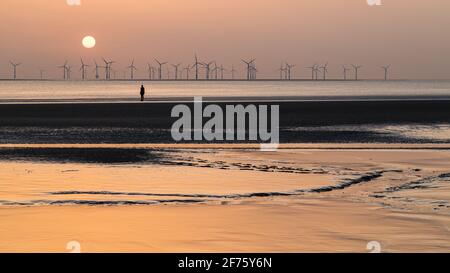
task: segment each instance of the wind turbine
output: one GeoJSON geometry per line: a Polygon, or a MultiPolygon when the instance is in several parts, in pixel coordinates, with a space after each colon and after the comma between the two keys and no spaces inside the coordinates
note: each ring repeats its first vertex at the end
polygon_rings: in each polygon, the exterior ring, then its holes
{"type": "Polygon", "coordinates": [[[318,78],[318,74],[320,71],[319,65],[316,65],[314,69],[315,76],[315,80],[318,80],[319,76],[318,78]]]}
{"type": "Polygon", "coordinates": [[[94,70],[95,74],[95,77],[98,81],[99,77],[99,68],[104,68],[106,67],[99,66],[95,59],[94,60],[95,66],[94,70]]]}
{"type": "Polygon", "coordinates": [[[134,71],[137,71],[137,69],[134,64],[134,61],[136,60],[133,59],[130,66],[126,67],[130,69],[130,77],[133,81],[134,77],[134,71]]]}
{"type": "Polygon", "coordinates": [[[178,80],[178,74],[179,76],[178,70],[179,72],[179,66],[182,64],[180,63],[176,64],[172,64],[173,68],[174,66],[175,74],[175,80],[178,80]]]}
{"type": "Polygon", "coordinates": [[[384,71],[384,80],[387,81],[388,77],[388,72],[390,68],[390,65],[386,65],[388,66],[382,66],[382,68],[384,71]]]}
{"type": "Polygon", "coordinates": [[[106,59],[102,58],[105,64],[105,79],[108,80],[109,80],[111,75],[109,74],[111,74],[110,71],[111,73],[112,64],[116,62],[112,61],[107,61],[106,59]]]}
{"type": "Polygon", "coordinates": [[[152,65],[151,69],[152,67],[152,78],[153,80],[157,77],[155,77],[156,70],[152,65]]]}
{"type": "Polygon", "coordinates": [[[222,64],[219,69],[221,74],[220,75],[222,81],[224,78],[224,71],[226,71],[226,70],[223,66],[222,64]]]}
{"type": "Polygon", "coordinates": [[[206,80],[209,80],[210,78],[210,73],[211,71],[210,66],[215,62],[213,61],[212,61],[208,63],[203,63],[201,64],[205,67],[206,73],[206,80]]]}
{"type": "Polygon", "coordinates": [[[65,70],[66,68],[67,79],[70,80],[70,77],[72,69],[71,66],[66,66],[65,70]]]}
{"type": "Polygon", "coordinates": [[[102,58],[104,63],[105,63],[105,68],[104,66],[105,70],[105,79],[108,80],[109,78],[109,63],[106,59],[102,58]]]}
{"type": "Polygon", "coordinates": [[[343,69],[344,80],[347,80],[347,71],[351,70],[343,65],[342,67],[343,69]]]}
{"type": "Polygon", "coordinates": [[[236,79],[235,78],[235,72],[236,74],[237,70],[236,71],[233,64],[232,67],[232,68],[230,72],[231,72],[232,80],[236,79]]]}
{"type": "Polygon", "coordinates": [[[218,78],[218,71],[219,69],[216,62],[214,62],[214,67],[211,72],[212,72],[216,73],[213,75],[215,75],[214,77],[216,81],[218,78]]]}
{"type": "Polygon", "coordinates": [[[148,73],[148,78],[151,80],[155,79],[154,78],[154,67],[150,65],[152,64],[148,63],[147,64],[147,68],[149,75],[148,73]]]}
{"type": "Polygon", "coordinates": [[[254,59],[253,59],[249,61],[243,60],[241,61],[244,62],[247,66],[247,80],[250,80],[251,78],[251,73],[253,62],[256,60],[254,59]]]}
{"type": "Polygon", "coordinates": [[[13,63],[11,60],[10,63],[13,68],[13,79],[16,80],[17,72],[16,74],[17,70],[17,67],[21,65],[21,63],[13,63]]]}
{"type": "Polygon", "coordinates": [[[326,74],[328,73],[328,67],[327,69],[328,65],[328,61],[324,66],[320,67],[317,67],[323,70],[323,79],[325,82],[326,78],[326,74]]]}
{"type": "Polygon", "coordinates": [[[291,70],[294,66],[295,68],[295,65],[290,65],[290,64],[286,62],[286,66],[285,70],[286,72],[286,76],[288,80],[291,80],[291,70]]]}
{"type": "Polygon", "coordinates": [[[80,72],[81,70],[82,72],[82,80],[85,80],[86,76],[86,67],[89,67],[89,65],[87,65],[84,63],[82,58],[80,58],[81,62],[80,72]]]}
{"type": "Polygon", "coordinates": [[[255,80],[257,78],[256,74],[257,75],[258,70],[257,70],[255,65],[253,63],[250,69],[250,78],[251,80],[255,80]]]}
{"type": "Polygon", "coordinates": [[[68,61],[66,60],[64,64],[62,66],[58,66],[58,68],[62,68],[63,70],[63,79],[66,80],[67,78],[67,67],[68,61]]]}
{"type": "Polygon", "coordinates": [[[191,67],[194,68],[195,66],[195,79],[198,80],[199,76],[199,65],[202,65],[202,63],[198,61],[198,58],[196,53],[195,56],[195,62],[193,66],[191,67]]]}
{"type": "Polygon", "coordinates": [[[167,64],[167,62],[160,62],[160,61],[156,59],[154,60],[158,63],[159,67],[158,72],[159,76],[159,80],[162,80],[162,69],[163,65],[167,64]]]}
{"type": "Polygon", "coordinates": [[[358,80],[358,72],[361,67],[362,69],[362,66],[360,65],[354,65],[352,64],[353,67],[355,71],[355,80],[358,80]]]}
{"type": "Polygon", "coordinates": [[[184,69],[186,72],[186,80],[189,80],[191,68],[189,65],[184,68],[184,69]]]}
{"type": "Polygon", "coordinates": [[[112,65],[116,62],[114,61],[109,61],[107,66],[108,68],[108,79],[111,79],[111,71],[113,70],[112,67],[112,65]]]}
{"type": "Polygon", "coordinates": [[[307,67],[305,68],[311,69],[312,77],[311,79],[313,80],[315,79],[315,75],[316,69],[317,64],[312,65],[314,66],[307,67]]]}
{"type": "Polygon", "coordinates": [[[284,80],[282,79],[286,78],[286,72],[285,74],[286,69],[283,67],[283,63],[281,63],[280,66],[281,67],[276,70],[280,72],[280,80],[284,80]]]}

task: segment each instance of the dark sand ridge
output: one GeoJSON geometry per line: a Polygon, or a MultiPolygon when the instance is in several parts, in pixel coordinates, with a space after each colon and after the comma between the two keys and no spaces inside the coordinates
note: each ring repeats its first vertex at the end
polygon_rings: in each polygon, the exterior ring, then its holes
{"type": "MultiPolygon", "coordinates": [[[[399,100],[397,101],[326,101],[268,102],[221,102],[216,104],[223,106],[229,104],[253,104],[257,105],[264,104],[273,104],[280,105],[280,123],[282,127],[338,125],[347,124],[425,123],[450,122],[450,100],[399,100]]],[[[162,128],[170,128],[175,119],[170,118],[171,109],[178,103],[166,102],[168,103],[145,103],[141,104],[131,103],[65,103],[9,104],[0,104],[0,126],[56,126],[60,127],[77,126],[110,126],[133,127],[162,128]]]]}
{"type": "MultiPolygon", "coordinates": [[[[119,103],[42,103],[20,104],[0,104],[0,140],[2,144],[15,143],[156,143],[172,143],[170,129],[176,118],[170,118],[171,110],[176,103],[172,102],[134,103],[119,103]]],[[[309,131],[298,131],[290,129],[319,126],[364,125],[399,125],[418,124],[422,125],[445,124],[450,124],[450,100],[392,100],[388,101],[378,100],[370,101],[297,101],[255,102],[256,105],[265,104],[273,104],[280,105],[280,143],[353,143],[357,142],[370,143],[423,143],[427,141],[404,138],[397,135],[391,135],[373,131],[357,131],[353,129],[339,130],[324,129],[309,131]]],[[[251,101],[241,102],[224,102],[216,103],[222,106],[229,104],[238,104],[249,105],[251,101]]]]}

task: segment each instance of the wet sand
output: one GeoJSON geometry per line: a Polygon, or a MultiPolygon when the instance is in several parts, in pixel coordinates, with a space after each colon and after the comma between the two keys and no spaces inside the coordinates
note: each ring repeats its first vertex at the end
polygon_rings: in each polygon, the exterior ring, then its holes
{"type": "MultiPolygon", "coordinates": [[[[222,106],[229,104],[271,104],[280,105],[280,143],[432,143],[450,143],[450,110],[450,100],[405,99],[393,100],[336,100],[270,101],[244,101],[235,99],[228,102],[221,100],[218,104],[222,106]],[[428,137],[431,131],[432,138],[423,136],[424,131],[428,137]],[[409,131],[409,135],[401,134],[409,131]]],[[[116,102],[94,103],[84,103],[80,102],[58,103],[0,104],[0,144],[7,144],[89,144],[108,143],[112,144],[141,143],[174,143],[170,130],[176,119],[170,117],[172,107],[178,103],[161,101],[145,103],[116,102]]]]}
{"type": "Polygon", "coordinates": [[[79,241],[82,252],[368,252],[366,246],[369,241],[379,241],[382,252],[450,252],[450,151],[443,149],[368,149],[283,149],[277,152],[261,152],[246,148],[221,149],[217,147],[197,149],[177,147],[178,149],[160,147],[152,151],[161,153],[159,159],[147,163],[140,161],[131,164],[96,162],[80,159],[91,158],[88,152],[60,150],[62,157],[54,157],[54,152],[40,151],[40,162],[32,157],[17,161],[8,155],[0,166],[4,175],[0,180],[0,218],[0,252],[65,252],[68,241],[79,241]],[[197,202],[182,202],[187,199],[197,202]]]}
{"type": "MultiPolygon", "coordinates": [[[[317,126],[351,124],[381,124],[390,123],[394,124],[407,123],[413,123],[430,124],[450,122],[450,100],[401,100],[371,100],[341,101],[337,100],[323,101],[267,101],[259,102],[250,100],[242,103],[238,100],[222,101],[216,104],[223,106],[228,104],[259,105],[275,104],[280,106],[280,127],[317,126]]],[[[137,128],[141,127],[165,129],[170,129],[175,119],[170,117],[171,109],[179,103],[174,102],[138,103],[79,103],[41,103],[19,104],[0,104],[0,126],[66,127],[75,126],[85,127],[92,126],[112,126],[137,128]]],[[[192,103],[182,102],[187,105],[193,107],[192,103]]]]}
{"type": "Polygon", "coordinates": [[[382,252],[450,252],[450,138],[448,134],[450,121],[450,100],[399,99],[395,100],[315,100],[271,101],[280,105],[280,135],[282,144],[277,152],[260,152],[258,144],[173,143],[168,130],[173,123],[169,113],[176,101],[142,103],[120,102],[91,103],[71,102],[0,104],[0,252],[65,252],[68,241],[79,241],[82,252],[367,252],[366,246],[369,241],[379,241],[382,252]]]}
{"type": "Polygon", "coordinates": [[[368,242],[376,240],[380,243],[382,252],[448,252],[450,247],[450,236],[447,228],[450,224],[449,216],[392,211],[374,206],[353,203],[340,200],[326,200],[305,199],[292,201],[279,200],[273,204],[259,203],[232,205],[176,205],[152,207],[55,207],[0,209],[2,239],[0,243],[0,250],[12,252],[68,252],[65,247],[69,241],[79,241],[82,252],[288,252],[369,252],[366,248],[368,242]]]}

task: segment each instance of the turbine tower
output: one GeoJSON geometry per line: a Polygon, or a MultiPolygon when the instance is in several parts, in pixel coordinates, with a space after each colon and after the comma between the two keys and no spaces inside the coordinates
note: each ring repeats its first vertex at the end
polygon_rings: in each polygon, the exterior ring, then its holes
{"type": "Polygon", "coordinates": [[[322,69],[323,73],[323,78],[324,82],[326,80],[326,76],[328,72],[328,62],[323,66],[318,68],[322,69]]]}
{"type": "Polygon", "coordinates": [[[384,71],[384,80],[387,81],[388,79],[388,74],[390,67],[390,65],[385,65],[387,66],[382,66],[382,68],[384,71]]]}
{"type": "Polygon", "coordinates": [[[134,72],[138,70],[137,69],[134,64],[134,61],[136,60],[133,59],[130,66],[126,67],[130,69],[130,77],[133,81],[134,77],[134,72]]]}
{"type": "Polygon", "coordinates": [[[193,66],[191,67],[194,68],[195,66],[195,79],[198,80],[199,76],[199,65],[202,65],[202,63],[198,61],[197,54],[195,54],[195,62],[193,66]]]}
{"type": "Polygon", "coordinates": [[[116,62],[112,61],[109,61],[107,66],[108,68],[108,79],[111,79],[111,71],[113,70],[112,67],[112,65],[116,62]]]}
{"type": "Polygon", "coordinates": [[[149,74],[148,75],[149,80],[153,80],[154,78],[154,74],[155,70],[153,66],[152,67],[150,63],[147,63],[147,69],[149,74]]]}
{"type": "Polygon", "coordinates": [[[319,78],[318,73],[320,72],[320,68],[319,65],[316,65],[315,69],[314,67],[315,76],[315,80],[318,80],[319,78]]]}
{"type": "Polygon", "coordinates": [[[254,64],[253,62],[250,68],[250,78],[251,80],[255,80],[257,78],[257,74],[258,70],[256,68],[255,62],[254,64]]]}
{"type": "Polygon", "coordinates": [[[10,63],[13,68],[13,79],[16,80],[17,76],[17,67],[21,65],[21,63],[13,63],[11,60],[10,63]]]}
{"type": "Polygon", "coordinates": [[[286,74],[286,78],[289,80],[291,80],[291,69],[295,67],[295,65],[290,65],[290,64],[286,62],[286,69],[285,67],[286,74]]]}
{"type": "Polygon", "coordinates": [[[162,80],[162,71],[163,65],[167,64],[167,62],[160,62],[159,60],[155,59],[155,60],[158,64],[159,65],[158,72],[159,76],[159,80],[162,80]]]}
{"type": "Polygon", "coordinates": [[[232,68],[230,72],[231,72],[232,80],[236,79],[235,78],[235,72],[236,74],[237,70],[236,71],[233,64],[232,67],[232,68]]]}
{"type": "Polygon", "coordinates": [[[358,72],[361,67],[362,69],[362,66],[360,65],[352,65],[355,71],[355,79],[357,82],[358,78],[358,72]]]}
{"type": "Polygon", "coordinates": [[[351,70],[343,65],[342,68],[343,68],[343,72],[344,80],[347,80],[347,71],[351,70]]]}
{"type": "Polygon", "coordinates": [[[281,67],[276,70],[280,72],[280,80],[286,79],[287,77],[286,69],[283,67],[283,63],[281,63],[280,66],[281,67]]]}
{"type": "Polygon", "coordinates": [[[250,80],[252,75],[252,73],[251,73],[253,69],[252,69],[254,61],[256,60],[254,59],[253,59],[249,61],[243,60],[241,61],[244,62],[247,66],[247,80],[250,80]]]}
{"type": "Polygon", "coordinates": [[[214,68],[210,71],[215,73],[213,74],[215,75],[214,78],[216,81],[218,78],[218,71],[219,69],[216,62],[214,62],[214,68]]]}
{"type": "Polygon", "coordinates": [[[116,62],[112,61],[107,61],[106,59],[102,58],[105,64],[105,79],[108,80],[111,78],[111,74],[112,64],[116,62]]]}
{"type": "Polygon", "coordinates": [[[80,72],[81,70],[82,72],[82,80],[85,80],[86,76],[86,67],[89,67],[89,65],[87,65],[84,63],[82,58],[80,58],[81,62],[80,72]]]}
{"type": "Polygon", "coordinates": [[[184,69],[186,72],[186,80],[189,80],[190,78],[190,74],[191,68],[189,65],[184,68],[184,69]]]}
{"type": "Polygon", "coordinates": [[[176,64],[172,64],[173,68],[174,66],[175,74],[175,80],[178,80],[179,70],[179,66],[182,64],[180,63],[176,64]]]}
{"type": "Polygon", "coordinates": [[[106,67],[99,66],[95,59],[94,58],[95,69],[94,67],[95,77],[97,81],[99,78],[99,68],[104,68],[106,67]]]}
{"type": "Polygon", "coordinates": [[[208,63],[203,63],[201,64],[205,67],[206,73],[206,80],[209,80],[210,79],[210,75],[211,71],[210,66],[215,62],[213,61],[212,61],[208,63]]]}
{"type": "Polygon", "coordinates": [[[109,78],[109,63],[106,59],[102,58],[104,63],[105,63],[105,68],[104,66],[105,70],[105,79],[108,80],[109,78]]]}
{"type": "Polygon", "coordinates": [[[67,78],[67,67],[68,61],[66,60],[64,64],[60,66],[58,66],[58,68],[62,68],[63,70],[63,79],[66,80],[67,78]]]}
{"type": "Polygon", "coordinates": [[[223,66],[222,64],[219,69],[220,71],[220,77],[222,81],[224,78],[224,71],[226,71],[226,70],[223,66]]]}
{"type": "Polygon", "coordinates": [[[70,77],[72,70],[71,66],[66,66],[65,69],[66,69],[67,79],[70,80],[70,77]]]}
{"type": "Polygon", "coordinates": [[[311,79],[314,80],[315,80],[315,75],[318,75],[314,73],[316,72],[316,68],[317,64],[312,65],[314,66],[307,67],[305,68],[311,69],[311,74],[312,72],[311,76],[312,75],[311,79]]]}

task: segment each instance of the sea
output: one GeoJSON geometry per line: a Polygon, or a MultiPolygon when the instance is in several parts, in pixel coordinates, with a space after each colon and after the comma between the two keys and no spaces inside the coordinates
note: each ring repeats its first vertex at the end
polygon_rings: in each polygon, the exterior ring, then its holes
{"type": "Polygon", "coordinates": [[[266,98],[288,100],[358,100],[381,99],[385,100],[400,99],[450,99],[450,81],[441,80],[435,81],[430,80],[366,81],[244,81],[23,81],[0,81],[0,103],[20,103],[46,101],[91,101],[95,102],[104,101],[135,101],[139,94],[140,85],[145,84],[147,98],[157,100],[187,98],[196,96],[220,98],[220,97],[262,99],[266,98]]]}

